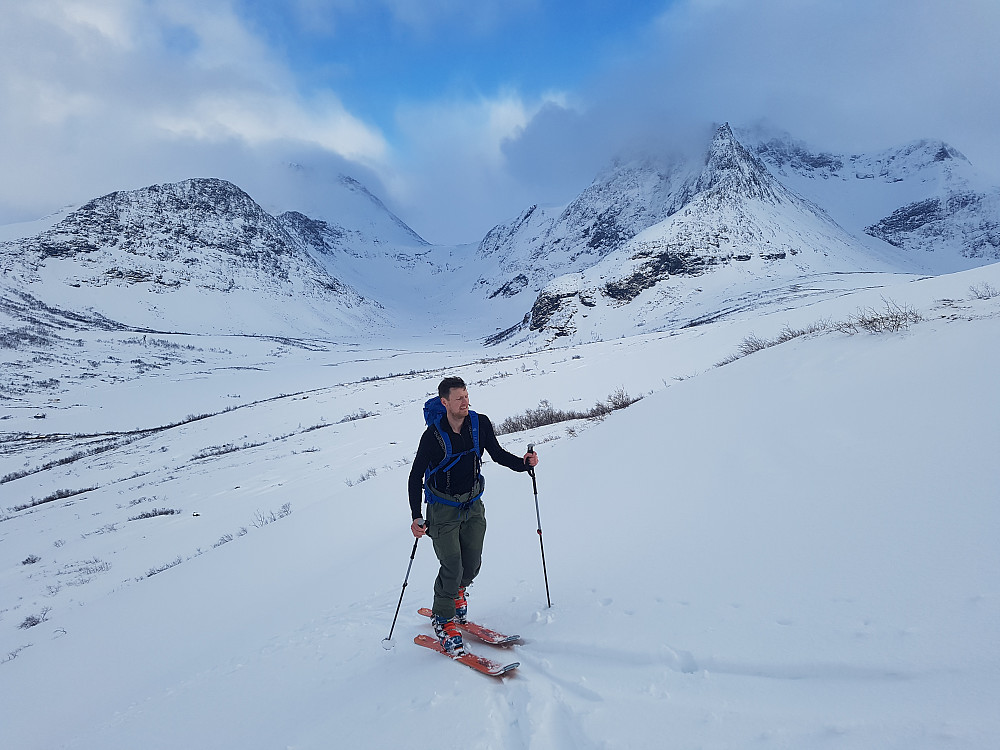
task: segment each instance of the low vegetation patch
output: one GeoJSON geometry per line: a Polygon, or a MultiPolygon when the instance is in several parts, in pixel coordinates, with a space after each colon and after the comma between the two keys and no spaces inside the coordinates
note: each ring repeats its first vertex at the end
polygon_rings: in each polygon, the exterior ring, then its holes
{"type": "Polygon", "coordinates": [[[262,512],[258,509],[255,513],[252,523],[255,527],[260,528],[270,523],[286,517],[291,514],[291,503],[286,503],[281,506],[281,510],[276,512],[272,510],[267,513],[262,512]]]}
{"type": "Polygon", "coordinates": [[[33,346],[46,347],[51,345],[51,341],[44,331],[39,328],[33,328],[25,326],[17,329],[6,330],[0,333],[0,348],[14,349],[33,346]]]}
{"type": "Polygon", "coordinates": [[[970,292],[975,299],[982,300],[988,300],[1000,296],[1000,290],[992,287],[989,283],[985,282],[979,285],[974,285],[970,286],[970,292]]]}
{"type": "Polygon", "coordinates": [[[47,607],[42,610],[40,615],[30,615],[23,620],[18,627],[21,629],[28,629],[36,626],[47,620],[47,616],[51,609],[52,608],[47,607]]]}
{"type": "Polygon", "coordinates": [[[906,305],[900,305],[892,301],[883,298],[884,308],[880,310],[873,308],[861,308],[844,322],[838,323],[833,326],[835,330],[852,335],[862,332],[875,334],[899,332],[908,328],[911,324],[919,322],[923,319],[913,308],[906,305]]]}
{"type": "Polygon", "coordinates": [[[736,352],[715,365],[723,366],[761,350],[772,347],[802,336],[832,330],[851,335],[865,332],[875,334],[900,332],[923,319],[912,307],[901,305],[883,298],[884,309],[862,308],[845,320],[840,322],[822,321],[800,329],[795,329],[787,326],[773,339],[761,338],[753,332],[741,342],[736,352]]]}
{"type": "Polygon", "coordinates": [[[816,323],[801,329],[794,329],[786,325],[775,339],[762,338],[752,333],[743,340],[735,353],[717,364],[717,366],[728,364],[750,354],[791,340],[806,335],[823,331],[831,327],[828,321],[816,323]]]}
{"type": "Polygon", "coordinates": [[[174,560],[157,567],[151,568],[146,575],[147,578],[169,569],[178,565],[184,562],[179,554],[174,560]]]}
{"type": "Polygon", "coordinates": [[[134,521],[163,516],[173,515],[181,513],[181,510],[177,509],[162,508],[160,509],[154,509],[129,518],[128,521],[134,521]]]}
{"type": "Polygon", "coordinates": [[[88,492],[96,489],[96,487],[89,487],[75,490],[65,489],[59,490],[43,498],[39,499],[33,498],[27,503],[15,506],[11,510],[16,512],[40,505],[52,502],[88,492]]]}
{"type": "Polygon", "coordinates": [[[206,448],[192,456],[192,460],[199,460],[207,458],[216,457],[243,450],[261,446],[265,444],[260,442],[255,443],[245,442],[241,445],[231,443],[219,446],[215,446],[206,448]]]}
{"type": "Polygon", "coordinates": [[[643,397],[631,397],[621,386],[604,401],[598,402],[588,410],[584,411],[559,409],[552,406],[548,400],[542,400],[537,407],[528,409],[524,414],[506,418],[496,428],[496,434],[502,435],[571,420],[588,419],[601,419],[616,410],[626,408],[643,397]]]}
{"type": "Polygon", "coordinates": [[[337,423],[342,424],[365,419],[379,415],[375,412],[371,412],[362,408],[353,413],[345,416],[337,423]]]}

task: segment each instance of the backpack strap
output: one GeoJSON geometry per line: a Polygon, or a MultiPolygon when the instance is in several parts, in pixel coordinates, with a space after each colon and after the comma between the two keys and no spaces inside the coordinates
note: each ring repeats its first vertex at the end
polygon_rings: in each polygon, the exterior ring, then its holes
{"type": "Polygon", "coordinates": [[[470,430],[473,441],[473,448],[458,453],[454,453],[448,430],[442,429],[440,420],[431,420],[429,426],[433,427],[438,441],[444,452],[444,456],[437,466],[427,469],[424,480],[425,500],[429,503],[441,502],[445,504],[458,506],[463,504],[454,503],[445,499],[430,489],[430,479],[436,473],[449,471],[467,454],[474,453],[476,457],[476,466],[475,470],[480,484],[481,491],[477,496],[468,501],[469,505],[481,496],[484,483],[481,473],[481,454],[479,438],[479,415],[470,409],[469,413],[470,423],[470,430]]]}
{"type": "Polygon", "coordinates": [[[479,415],[475,411],[469,410],[470,425],[470,429],[473,441],[474,450],[476,454],[477,458],[481,459],[481,453],[479,439],[479,415]]]}

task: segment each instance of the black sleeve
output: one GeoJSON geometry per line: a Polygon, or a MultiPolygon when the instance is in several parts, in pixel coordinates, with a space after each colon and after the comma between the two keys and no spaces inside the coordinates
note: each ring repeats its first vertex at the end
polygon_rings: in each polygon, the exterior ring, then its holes
{"type": "Polygon", "coordinates": [[[528,466],[524,461],[523,457],[517,456],[503,449],[498,442],[492,423],[486,415],[480,414],[479,419],[480,425],[479,429],[481,446],[491,457],[494,461],[515,471],[523,472],[528,470],[528,466]]]}
{"type": "Polygon", "coordinates": [[[430,429],[422,434],[414,460],[409,474],[407,489],[412,519],[422,518],[423,482],[425,472],[433,460],[435,464],[441,460],[440,449],[430,429]],[[435,453],[439,454],[435,459],[435,453]]]}

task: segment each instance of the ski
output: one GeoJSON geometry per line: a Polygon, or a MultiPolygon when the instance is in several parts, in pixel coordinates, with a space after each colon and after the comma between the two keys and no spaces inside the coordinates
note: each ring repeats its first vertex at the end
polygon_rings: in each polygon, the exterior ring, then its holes
{"type": "MultiPolygon", "coordinates": [[[[459,628],[481,641],[488,644],[502,646],[509,645],[516,642],[520,639],[520,635],[507,635],[470,621],[459,623],[459,628]]],[[[431,609],[425,607],[418,609],[418,613],[429,618],[434,617],[431,609]]]]}
{"type": "Polygon", "coordinates": [[[462,656],[452,657],[446,652],[436,638],[422,633],[414,638],[414,644],[426,647],[463,664],[481,673],[491,676],[500,677],[518,667],[520,662],[505,664],[474,654],[467,652],[462,656]]]}

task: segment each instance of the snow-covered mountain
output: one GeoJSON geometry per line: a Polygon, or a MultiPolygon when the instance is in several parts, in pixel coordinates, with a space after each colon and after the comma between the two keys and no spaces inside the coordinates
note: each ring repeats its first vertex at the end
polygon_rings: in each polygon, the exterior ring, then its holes
{"type": "Polygon", "coordinates": [[[1000,188],[984,185],[961,153],[939,141],[922,141],[875,154],[846,156],[814,151],[786,134],[760,129],[735,131],[727,124],[718,127],[703,154],[648,154],[614,162],[564,208],[533,207],[489,232],[476,248],[430,246],[355,179],[344,176],[308,198],[308,210],[266,211],[237,186],[220,180],[198,179],[108,195],[53,217],[49,223],[0,232],[4,308],[13,320],[34,321],[39,310],[71,327],[83,321],[153,330],[351,336],[411,330],[498,342],[539,344],[559,339],[587,341],[697,323],[760,304],[786,305],[871,284],[870,273],[940,273],[1000,260],[1000,188]]]}
{"type": "Polygon", "coordinates": [[[563,211],[537,207],[491,233],[479,248],[426,245],[359,184],[346,178],[302,207],[263,206],[229,182],[196,180],[110,195],[31,224],[0,229],[0,652],[2,746],[21,750],[171,748],[438,747],[440,725],[459,746],[507,748],[988,748],[1000,747],[1000,595],[996,456],[1000,450],[1000,394],[992,384],[1000,357],[1000,263],[989,264],[990,191],[952,149],[931,145],[852,160],[719,129],[701,158],[651,157],[614,164],[563,211]],[[539,445],[538,481],[487,462],[489,530],[487,560],[470,598],[473,618],[523,638],[507,650],[471,642],[471,650],[521,662],[516,674],[495,682],[411,644],[430,625],[414,611],[431,597],[437,562],[429,544],[411,537],[405,478],[423,427],[422,404],[446,374],[466,378],[477,409],[509,427],[499,442],[514,453],[539,445]],[[912,245],[922,228],[981,226],[987,245],[971,245],[971,229],[927,252],[912,245]],[[901,331],[864,333],[859,320],[891,299],[907,312],[901,331]],[[940,208],[881,228],[898,246],[865,232],[898,210],[936,196],[940,208]],[[918,278],[898,272],[947,259],[982,267],[918,278]],[[642,398],[628,409],[596,410],[621,394],[642,398]],[[492,332],[523,347],[483,349],[492,332]],[[965,185],[983,199],[949,204],[965,185]],[[537,554],[544,517],[547,569],[537,554]],[[626,508],[624,521],[607,522],[611,506],[626,508]]]}
{"type": "Polygon", "coordinates": [[[966,159],[944,143],[926,141],[876,155],[847,157],[814,153],[788,136],[762,138],[759,132],[738,131],[724,123],[716,131],[703,159],[649,155],[611,167],[565,209],[531,208],[510,223],[496,227],[481,243],[477,257],[493,266],[478,279],[490,297],[521,298],[523,307],[514,324],[492,341],[567,338],[588,339],[699,322],[764,299],[788,302],[802,294],[801,279],[812,279],[807,294],[830,284],[830,274],[886,272],[943,272],[998,260],[997,206],[1000,189],[973,189],[975,174],[966,159]]]}
{"type": "Polygon", "coordinates": [[[950,272],[1000,260],[1000,187],[986,184],[963,153],[939,140],[921,140],[873,154],[840,155],[814,151],[786,134],[762,136],[758,130],[742,133],[774,174],[793,189],[824,205],[851,233],[877,238],[903,251],[902,256],[917,261],[936,273],[950,272]]]}
{"type": "Polygon", "coordinates": [[[496,229],[480,249],[482,257],[505,253],[523,261],[508,260],[500,270],[519,275],[498,287],[499,294],[525,292],[534,297],[523,320],[497,338],[541,332],[548,337],[620,335],[637,322],[654,327],[679,324],[725,307],[734,294],[774,287],[786,279],[836,272],[898,271],[903,269],[858,242],[819,206],[791,190],[770,173],[761,160],[737,139],[729,125],[718,128],[703,162],[643,159],[605,174],[542,231],[534,235],[522,220],[513,231],[496,229]],[[597,262],[580,263],[579,245],[587,238],[601,237],[597,262]],[[562,253],[552,266],[541,248],[549,244],[562,245],[562,253]],[[627,215],[630,220],[600,234],[609,224],[601,216],[627,215]],[[607,210],[602,197],[612,195],[630,205],[607,210]],[[614,187],[621,181],[655,187],[624,192],[614,187]],[[528,279],[545,280],[540,288],[531,289],[528,279]],[[584,318],[600,318],[602,331],[584,318]],[[505,247],[497,247],[495,240],[506,235],[505,247]],[[536,268],[533,278],[524,269],[530,265],[536,268]]]}
{"type": "Polygon", "coordinates": [[[28,227],[11,227],[0,238],[0,267],[3,273],[1,310],[7,313],[8,325],[33,324],[47,316],[50,326],[72,329],[86,320],[95,328],[133,328],[142,330],[292,336],[364,337],[393,330],[438,308],[450,289],[439,283],[444,274],[455,274],[464,290],[472,286],[463,276],[465,249],[429,245],[356,180],[342,176],[329,197],[334,208],[319,211],[322,219],[291,210],[272,216],[236,185],[217,179],[196,179],[109,194],[28,227]]]}
{"type": "Polygon", "coordinates": [[[238,187],[218,179],[191,179],[184,182],[110,194],[94,199],[35,236],[0,245],[0,257],[7,286],[74,310],[86,310],[136,328],[204,332],[282,334],[297,331],[342,333],[379,318],[379,307],[330,274],[307,253],[301,243],[238,187]]]}

